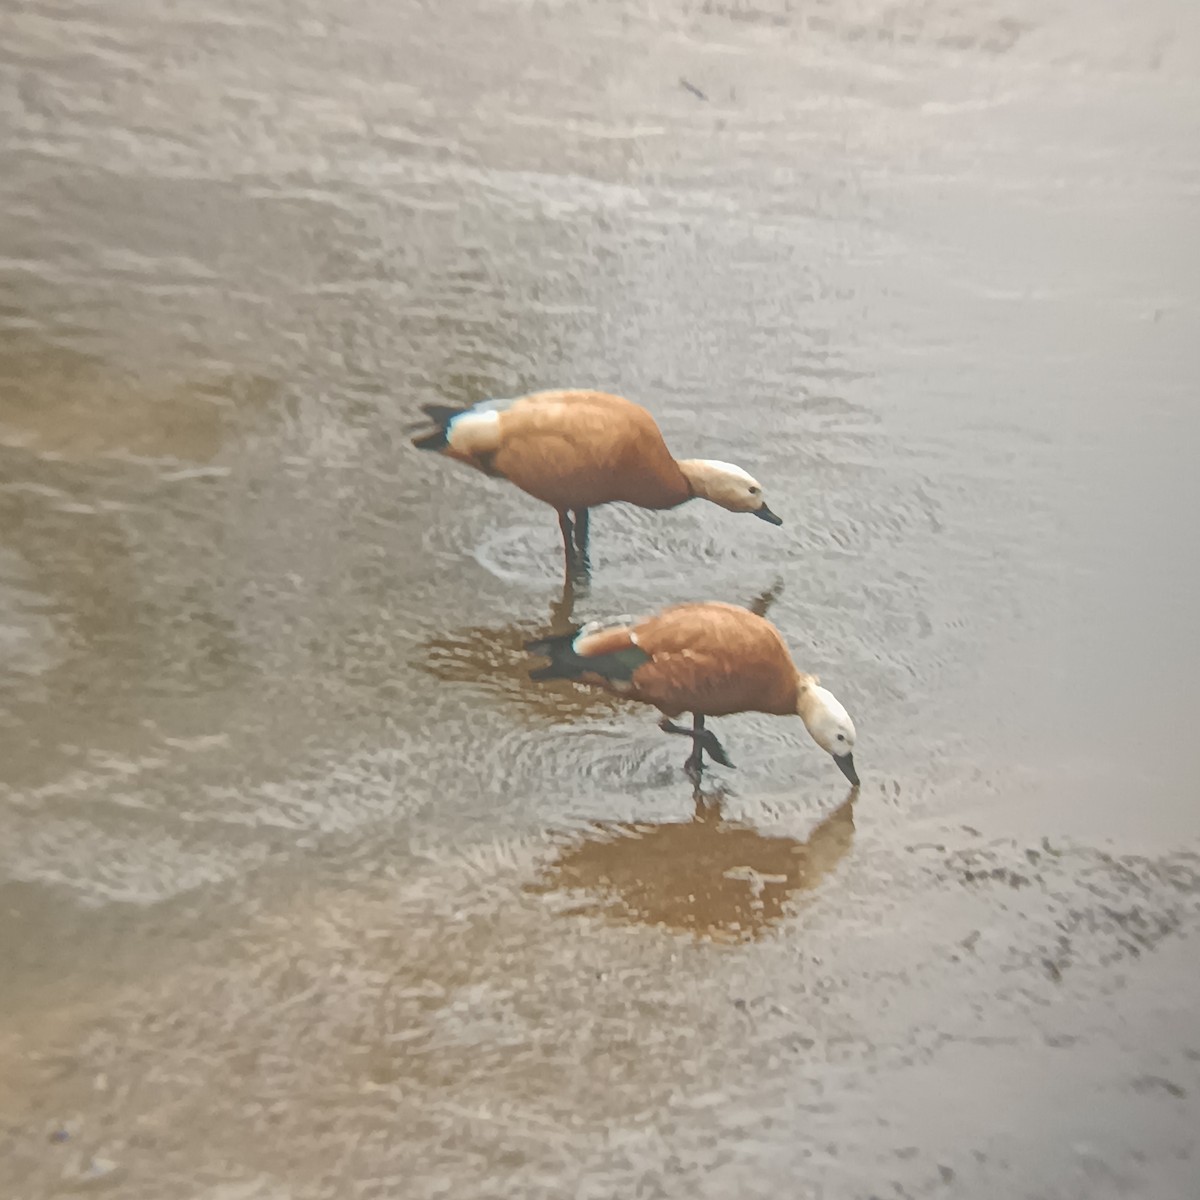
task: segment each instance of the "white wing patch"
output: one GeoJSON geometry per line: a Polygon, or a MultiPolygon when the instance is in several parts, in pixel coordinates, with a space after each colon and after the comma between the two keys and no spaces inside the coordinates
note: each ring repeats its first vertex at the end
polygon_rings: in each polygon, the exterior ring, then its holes
{"type": "Polygon", "coordinates": [[[452,448],[463,453],[485,453],[495,449],[499,441],[499,411],[494,409],[482,411],[477,407],[453,418],[448,424],[447,441],[452,448]]]}
{"type": "MultiPolygon", "coordinates": [[[[594,620],[583,625],[579,630],[572,642],[572,649],[579,653],[579,647],[584,640],[595,634],[609,629],[622,628],[635,624],[636,619],[629,615],[612,617],[594,620]]],[[[630,640],[636,645],[636,637],[631,634],[630,640]]]]}
{"type": "Polygon", "coordinates": [[[473,406],[465,415],[477,414],[489,412],[504,412],[521,397],[511,398],[491,398],[481,401],[473,406]]]}

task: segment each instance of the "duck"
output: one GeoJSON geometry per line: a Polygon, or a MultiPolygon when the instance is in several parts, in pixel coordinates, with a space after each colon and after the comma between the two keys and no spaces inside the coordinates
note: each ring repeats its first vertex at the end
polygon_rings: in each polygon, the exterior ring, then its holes
{"type": "Polygon", "coordinates": [[[493,477],[502,478],[557,510],[563,542],[567,578],[586,578],[590,572],[589,513],[592,508],[619,500],[652,510],[671,509],[698,497],[733,512],[749,513],[777,527],[782,521],[765,502],[762,485],[741,467],[718,460],[673,458],[652,415],[645,408],[621,396],[594,390],[564,389],[534,392],[511,399],[490,399],[465,408],[428,404],[421,408],[436,428],[411,438],[415,448],[439,453],[493,477]]]}
{"type": "Polygon", "coordinates": [[[842,703],[813,676],[797,669],[782,634],[769,620],[745,608],[719,601],[674,605],[646,618],[619,617],[578,626],[568,633],[536,639],[525,644],[531,654],[549,658],[549,664],[529,671],[533,681],[569,679],[655,706],[662,714],[660,729],[692,738],[692,751],[683,769],[698,788],[706,755],[720,766],[732,767],[725,750],[705,723],[705,718],[747,712],[800,717],[813,740],[829,754],[854,789],[860,785],[853,754],[856,738],[855,724],[842,703]],[[692,729],[675,724],[675,718],[686,712],[692,713],[692,729]]]}

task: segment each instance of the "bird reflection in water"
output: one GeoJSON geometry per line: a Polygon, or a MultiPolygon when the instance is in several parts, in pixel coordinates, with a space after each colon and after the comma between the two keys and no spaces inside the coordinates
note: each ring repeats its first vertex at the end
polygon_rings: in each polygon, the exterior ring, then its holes
{"type": "Polygon", "coordinates": [[[530,624],[513,624],[504,626],[467,627],[426,639],[415,666],[443,683],[470,684],[538,722],[556,725],[577,718],[618,711],[623,707],[631,707],[630,702],[597,689],[583,689],[568,683],[545,689],[531,686],[529,678],[530,660],[525,645],[531,639],[542,634],[542,626],[530,624]]]}
{"type": "Polygon", "coordinates": [[[626,823],[594,826],[594,835],[565,847],[528,889],[540,894],[561,892],[588,894],[566,911],[573,914],[605,915],[614,920],[665,927],[720,941],[747,941],[758,937],[788,913],[789,901],[798,894],[815,890],[825,876],[834,870],[850,849],[854,833],[853,808],[858,789],[851,789],[845,800],[803,840],[763,834],[748,824],[723,819],[719,803],[698,796],[692,821],[657,825],[626,823]]]}

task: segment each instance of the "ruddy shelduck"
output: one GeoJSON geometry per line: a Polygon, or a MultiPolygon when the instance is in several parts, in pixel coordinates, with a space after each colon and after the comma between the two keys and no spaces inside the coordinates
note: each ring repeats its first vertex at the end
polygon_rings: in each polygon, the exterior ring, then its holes
{"type": "Polygon", "coordinates": [[[545,390],[509,400],[488,400],[464,410],[428,404],[422,409],[438,428],[412,439],[417,448],[439,452],[490,475],[503,478],[557,510],[564,544],[567,575],[587,574],[588,566],[589,509],[621,500],[648,509],[669,509],[700,497],[731,511],[751,513],[777,526],[783,523],[766,504],[761,485],[742,468],[718,460],[675,460],[652,416],[644,408],[620,396],[589,390],[545,390]]]}
{"type": "Polygon", "coordinates": [[[571,679],[657,706],[664,715],[659,725],[664,731],[692,737],[693,750],[684,767],[692,781],[699,782],[705,752],[720,765],[732,766],[715,736],[705,728],[705,717],[750,712],[800,716],[813,739],[828,752],[853,786],[860,784],[852,755],[857,732],[844,706],[811,675],[798,671],[779,631],[771,622],[746,609],[721,602],[676,605],[646,619],[621,618],[585,625],[568,634],[528,642],[530,652],[551,658],[550,664],[530,672],[534,680],[571,679]],[[692,730],[675,725],[672,719],[687,711],[693,714],[692,730]]]}

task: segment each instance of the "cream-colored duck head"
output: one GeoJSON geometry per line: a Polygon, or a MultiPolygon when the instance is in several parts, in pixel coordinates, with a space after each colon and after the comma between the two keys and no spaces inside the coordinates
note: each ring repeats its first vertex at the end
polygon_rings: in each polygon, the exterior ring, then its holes
{"type": "Polygon", "coordinates": [[[807,686],[801,687],[797,710],[810,734],[820,747],[833,756],[836,764],[853,786],[860,786],[853,759],[853,750],[856,738],[855,726],[846,709],[832,693],[819,685],[815,677],[810,677],[807,686]]]}
{"type": "Polygon", "coordinates": [[[751,513],[774,525],[781,525],[782,521],[765,503],[762,486],[748,473],[736,465],[716,460],[693,459],[680,461],[678,465],[687,479],[695,495],[712,502],[730,511],[751,513]]]}

